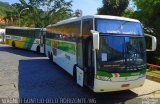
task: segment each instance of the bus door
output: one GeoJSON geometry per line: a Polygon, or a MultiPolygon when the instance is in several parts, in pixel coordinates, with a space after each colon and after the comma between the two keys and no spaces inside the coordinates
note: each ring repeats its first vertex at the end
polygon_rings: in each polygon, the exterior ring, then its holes
{"type": "Polygon", "coordinates": [[[89,38],[85,39],[84,46],[85,47],[84,50],[85,48],[84,55],[84,59],[85,69],[84,69],[86,73],[85,78],[85,79],[87,86],[90,86],[88,87],[93,88],[94,82],[94,72],[95,74],[94,67],[94,57],[92,49],[93,48],[92,39],[90,36],[89,38]]]}
{"type": "Polygon", "coordinates": [[[41,33],[40,38],[40,42],[41,48],[42,46],[45,54],[45,39],[46,31],[42,30],[41,33]]]}
{"type": "Polygon", "coordinates": [[[40,40],[40,44],[43,45],[44,45],[44,36],[43,31],[41,31],[40,40]]]}

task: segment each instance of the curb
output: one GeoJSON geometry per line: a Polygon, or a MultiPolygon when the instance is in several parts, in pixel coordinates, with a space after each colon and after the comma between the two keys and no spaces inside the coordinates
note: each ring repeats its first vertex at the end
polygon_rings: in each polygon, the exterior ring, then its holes
{"type": "Polygon", "coordinates": [[[153,81],[158,82],[160,83],[160,77],[154,77],[156,76],[146,74],[146,78],[153,81]]]}

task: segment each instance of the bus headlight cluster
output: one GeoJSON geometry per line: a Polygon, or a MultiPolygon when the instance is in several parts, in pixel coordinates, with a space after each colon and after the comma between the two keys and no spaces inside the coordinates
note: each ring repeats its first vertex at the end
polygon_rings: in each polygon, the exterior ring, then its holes
{"type": "Polygon", "coordinates": [[[111,78],[109,77],[100,76],[96,75],[96,79],[107,81],[111,81],[111,78]]]}

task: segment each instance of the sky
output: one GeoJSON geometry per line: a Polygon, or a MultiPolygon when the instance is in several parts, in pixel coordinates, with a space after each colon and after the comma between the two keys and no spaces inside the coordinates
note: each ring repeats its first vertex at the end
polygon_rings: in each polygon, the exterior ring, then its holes
{"type": "MultiPolygon", "coordinates": [[[[78,10],[76,9],[81,9],[83,11],[83,15],[92,15],[97,13],[97,8],[101,7],[102,5],[102,0],[72,0],[73,2],[72,3],[72,7],[73,11],[78,10]]],[[[0,0],[0,1],[4,2],[8,2],[9,4],[18,3],[19,3],[19,0],[0,0]]],[[[68,1],[70,0],[65,0],[68,1]]],[[[27,1],[29,0],[25,0],[27,1]]]]}

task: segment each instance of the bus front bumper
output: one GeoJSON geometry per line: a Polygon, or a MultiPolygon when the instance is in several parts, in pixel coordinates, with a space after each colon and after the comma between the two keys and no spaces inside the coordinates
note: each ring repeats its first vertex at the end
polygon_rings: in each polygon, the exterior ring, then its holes
{"type": "Polygon", "coordinates": [[[123,81],[119,82],[109,81],[100,80],[95,78],[94,82],[94,86],[93,91],[96,92],[106,92],[117,91],[126,90],[142,86],[144,83],[146,77],[145,76],[140,78],[139,78],[135,80],[129,81],[123,81]]]}

